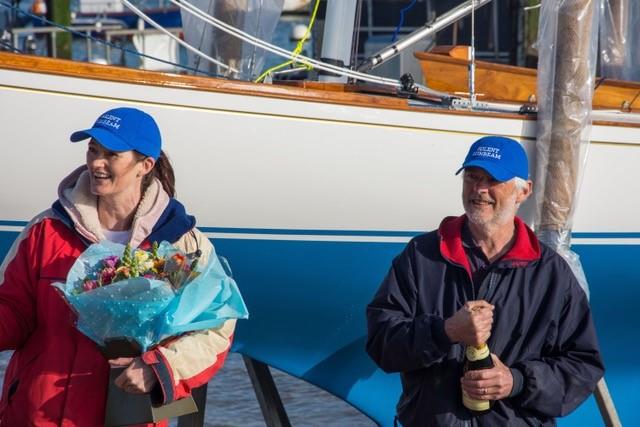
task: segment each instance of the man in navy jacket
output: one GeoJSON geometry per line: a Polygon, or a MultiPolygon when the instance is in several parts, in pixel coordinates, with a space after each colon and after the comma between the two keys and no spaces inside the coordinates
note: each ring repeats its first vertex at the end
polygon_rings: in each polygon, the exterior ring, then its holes
{"type": "Polygon", "coordinates": [[[464,216],[444,218],[438,230],[415,237],[394,260],[387,276],[367,309],[368,331],[367,352],[385,372],[401,372],[403,391],[397,406],[398,418],[403,426],[512,426],[555,425],[555,417],[564,416],[579,406],[593,391],[604,370],[586,296],[566,262],[551,249],[540,243],[533,233],[516,215],[517,209],[532,193],[532,183],[529,179],[526,153],[518,142],[505,137],[492,136],[479,139],[471,147],[462,167],[464,216]],[[463,373],[464,347],[486,343],[491,351],[495,368],[463,373]],[[480,414],[470,412],[462,404],[462,390],[474,399],[495,401],[490,411],[480,414]]]}

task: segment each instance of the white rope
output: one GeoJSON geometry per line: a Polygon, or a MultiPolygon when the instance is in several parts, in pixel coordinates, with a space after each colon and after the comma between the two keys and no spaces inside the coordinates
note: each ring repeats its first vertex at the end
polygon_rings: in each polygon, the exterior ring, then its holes
{"type": "Polygon", "coordinates": [[[253,36],[219,20],[184,0],[168,0],[173,4],[215,27],[233,36],[253,45],[282,57],[298,62],[311,65],[315,68],[336,74],[374,83],[389,85],[400,88],[401,84],[398,80],[389,79],[381,77],[373,76],[312,59],[303,55],[294,55],[290,52],[277,46],[273,45],[253,36]]]}
{"type": "Polygon", "coordinates": [[[184,47],[199,56],[227,70],[237,73],[239,71],[205,54],[174,35],[165,29],[136,7],[127,0],[120,0],[123,4],[133,11],[140,18],[184,47]]]}

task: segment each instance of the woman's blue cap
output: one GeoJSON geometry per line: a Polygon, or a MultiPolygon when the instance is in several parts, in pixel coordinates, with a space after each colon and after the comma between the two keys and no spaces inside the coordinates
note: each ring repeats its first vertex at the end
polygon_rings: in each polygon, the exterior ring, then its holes
{"type": "Polygon", "coordinates": [[[456,173],[457,176],[463,169],[470,167],[477,167],[481,168],[491,175],[494,179],[501,182],[508,181],[515,177],[518,177],[528,181],[529,173],[527,155],[522,145],[513,139],[500,136],[486,136],[478,140],[472,144],[462,166],[456,173]]]}
{"type": "Polygon", "coordinates": [[[75,132],[70,137],[71,142],[77,142],[93,137],[99,144],[112,151],[125,151],[134,150],[146,156],[151,157],[157,160],[161,151],[161,137],[159,129],[155,121],[149,114],[134,108],[116,108],[103,113],[95,122],[92,128],[75,132]]]}

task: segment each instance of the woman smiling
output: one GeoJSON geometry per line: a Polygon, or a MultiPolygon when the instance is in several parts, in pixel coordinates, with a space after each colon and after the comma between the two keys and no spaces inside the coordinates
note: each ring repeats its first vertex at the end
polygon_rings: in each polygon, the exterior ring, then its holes
{"type": "Polygon", "coordinates": [[[157,393],[165,404],[189,395],[192,389],[206,383],[223,364],[231,342],[236,320],[228,320],[219,328],[188,333],[155,347],[138,357],[107,361],[94,343],[74,327],[75,315],[50,283],[64,280],[77,257],[92,243],[108,240],[146,249],[155,241],[167,241],[185,253],[200,251],[203,264],[214,253],[212,243],[195,228],[195,217],[186,214],[184,206],[174,198],[174,177],[172,168],[161,148],[161,135],[155,120],[145,112],[131,108],[116,108],[101,115],[91,128],[71,134],[72,143],[89,139],[85,164],[74,171],[60,183],[58,199],[51,208],[32,220],[17,239],[0,269],[0,350],[15,349],[6,373],[0,409],[0,425],[104,426],[106,401],[110,366],[127,367],[114,383],[129,393],[157,393]]]}

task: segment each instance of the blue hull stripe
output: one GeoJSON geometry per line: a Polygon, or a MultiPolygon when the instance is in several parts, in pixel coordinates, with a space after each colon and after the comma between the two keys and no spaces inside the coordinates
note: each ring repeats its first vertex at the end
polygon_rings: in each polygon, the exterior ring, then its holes
{"type": "Polygon", "coordinates": [[[614,238],[618,239],[623,238],[640,238],[640,232],[576,232],[572,234],[572,238],[614,238]]]}
{"type": "Polygon", "coordinates": [[[28,222],[22,221],[16,221],[4,220],[0,220],[0,226],[14,226],[12,227],[19,226],[23,227],[25,226],[29,223],[28,222]]]}
{"type": "MultiPolygon", "coordinates": [[[[284,229],[262,228],[240,228],[218,227],[198,227],[202,232],[215,234],[219,233],[230,234],[272,235],[311,236],[336,236],[389,237],[414,237],[424,231],[395,231],[373,230],[331,230],[309,229],[284,229]]],[[[640,232],[576,232],[572,234],[572,238],[579,239],[640,239],[640,232]]],[[[0,220],[0,227],[11,227],[11,230],[6,229],[1,231],[19,231],[13,228],[26,226],[28,222],[24,221],[0,220]]]]}
{"type": "Polygon", "coordinates": [[[288,235],[306,235],[327,236],[331,235],[352,236],[377,236],[400,237],[413,237],[423,232],[421,231],[383,231],[361,230],[324,230],[302,229],[270,229],[248,228],[231,228],[209,227],[198,227],[202,232],[209,233],[253,234],[265,234],[288,235]]]}

